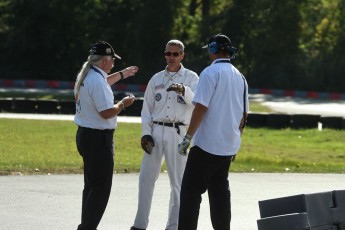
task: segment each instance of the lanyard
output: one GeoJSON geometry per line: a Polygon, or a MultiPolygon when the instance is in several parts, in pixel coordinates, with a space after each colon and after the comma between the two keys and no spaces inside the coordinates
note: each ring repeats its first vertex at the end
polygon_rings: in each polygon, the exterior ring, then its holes
{"type": "Polygon", "coordinates": [[[99,70],[93,66],[91,64],[90,68],[94,70],[94,71],[98,73],[104,78],[104,77],[100,70],[99,70]]]}
{"type": "MultiPolygon", "coordinates": [[[[100,70],[99,70],[93,66],[91,65],[90,64],[90,68],[94,70],[94,71],[98,73],[105,79],[103,75],[100,70]]],[[[75,97],[76,103],[78,100],[79,89],[78,87],[78,92],[76,92],[75,97]]],[[[85,74],[84,76],[81,80],[80,86],[83,86],[84,85],[83,82],[86,76],[85,74]]]]}

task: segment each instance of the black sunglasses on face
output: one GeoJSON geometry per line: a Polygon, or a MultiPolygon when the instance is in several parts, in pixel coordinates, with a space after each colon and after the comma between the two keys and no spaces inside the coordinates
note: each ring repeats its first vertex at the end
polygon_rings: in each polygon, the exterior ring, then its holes
{"type": "Polygon", "coordinates": [[[169,56],[174,55],[172,56],[177,57],[181,54],[177,52],[173,52],[165,51],[165,56],[169,56]]]}

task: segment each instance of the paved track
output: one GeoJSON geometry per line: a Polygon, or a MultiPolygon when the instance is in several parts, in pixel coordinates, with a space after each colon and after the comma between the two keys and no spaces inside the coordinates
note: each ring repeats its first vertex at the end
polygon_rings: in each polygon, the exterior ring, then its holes
{"type": "MultiPolygon", "coordinates": [[[[74,115],[67,115],[47,114],[31,114],[11,113],[0,113],[0,120],[1,118],[18,119],[22,119],[41,120],[62,120],[73,121],[74,117],[74,115]]],[[[141,118],[139,117],[133,117],[127,116],[129,117],[121,116],[117,118],[118,122],[136,123],[140,123],[141,122],[141,118]]]]}
{"type": "Polygon", "coordinates": [[[290,114],[309,114],[325,116],[332,116],[345,117],[345,100],[327,100],[311,99],[301,98],[279,97],[274,97],[270,95],[250,95],[250,99],[257,101],[262,102],[262,104],[269,107],[274,111],[281,113],[290,114]]]}
{"type": "MultiPolygon", "coordinates": [[[[83,175],[52,175],[48,176],[0,176],[0,230],[45,230],[49,229],[58,230],[75,230],[80,218],[81,196],[83,181],[83,175]]],[[[345,174],[296,174],[286,173],[282,174],[248,173],[229,173],[232,195],[232,206],[233,216],[231,226],[233,230],[257,230],[256,220],[260,218],[258,201],[263,200],[300,194],[306,194],[345,189],[345,174]]],[[[103,230],[129,230],[134,218],[137,204],[138,174],[114,174],[113,187],[107,210],[98,229],[103,230]]],[[[166,222],[169,193],[169,185],[167,173],[162,173],[158,179],[153,200],[149,230],[163,230],[166,222]]],[[[198,230],[208,230],[212,229],[209,216],[208,201],[205,193],[201,206],[198,230]]]]}

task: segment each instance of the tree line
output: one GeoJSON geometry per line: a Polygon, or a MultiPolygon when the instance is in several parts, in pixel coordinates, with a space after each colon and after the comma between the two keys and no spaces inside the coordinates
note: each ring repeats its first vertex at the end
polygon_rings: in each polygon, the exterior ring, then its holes
{"type": "Polygon", "coordinates": [[[153,74],[165,67],[164,50],[167,41],[174,38],[181,40],[186,45],[184,65],[199,74],[209,63],[206,51],[200,48],[206,43],[209,36],[220,32],[229,36],[234,46],[239,47],[239,52],[233,63],[246,76],[251,88],[268,88],[344,92],[345,86],[343,78],[345,71],[345,0],[280,0],[163,0],[0,0],[0,79],[34,79],[74,81],[77,73],[86,59],[91,44],[98,40],[105,40],[112,44],[115,50],[123,59],[115,64],[114,72],[130,65],[137,65],[140,69],[139,75],[125,82],[132,84],[146,84],[153,74]]]}

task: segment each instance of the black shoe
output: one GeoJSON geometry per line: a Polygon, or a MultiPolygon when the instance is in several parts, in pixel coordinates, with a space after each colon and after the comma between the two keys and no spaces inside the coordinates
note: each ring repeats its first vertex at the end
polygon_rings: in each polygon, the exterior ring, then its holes
{"type": "Polygon", "coordinates": [[[129,229],[132,230],[145,230],[147,229],[143,229],[137,228],[133,226],[129,229]]]}

